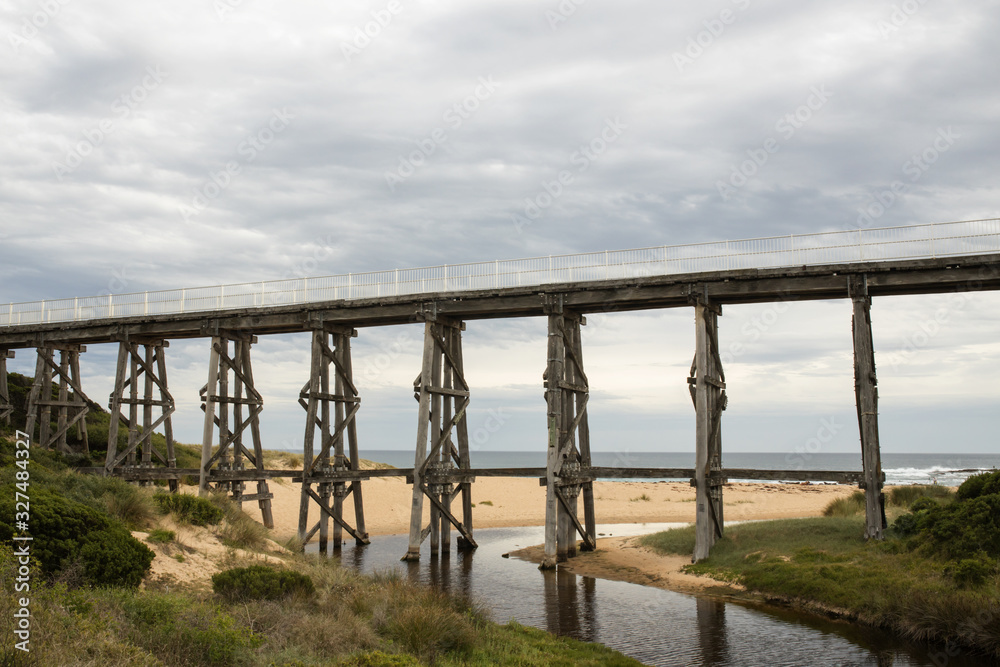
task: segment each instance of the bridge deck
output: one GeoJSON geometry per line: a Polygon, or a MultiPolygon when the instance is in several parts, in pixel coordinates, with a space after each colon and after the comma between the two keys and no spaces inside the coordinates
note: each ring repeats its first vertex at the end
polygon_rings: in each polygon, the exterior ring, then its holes
{"type": "Polygon", "coordinates": [[[730,304],[849,298],[849,277],[865,275],[870,296],[905,295],[1000,289],[1000,253],[924,259],[850,263],[770,269],[745,269],[504,288],[415,294],[374,298],[314,302],[287,306],[270,306],[181,314],[153,315],[0,327],[0,349],[34,348],[40,340],[77,344],[114,342],[123,336],[177,339],[212,336],[218,329],[244,330],[258,335],[309,331],[317,321],[360,327],[417,322],[416,313],[425,306],[436,308],[437,313],[466,320],[543,316],[545,311],[541,294],[560,294],[565,306],[583,314],[691,306],[693,294],[704,295],[716,304],[730,304]]]}

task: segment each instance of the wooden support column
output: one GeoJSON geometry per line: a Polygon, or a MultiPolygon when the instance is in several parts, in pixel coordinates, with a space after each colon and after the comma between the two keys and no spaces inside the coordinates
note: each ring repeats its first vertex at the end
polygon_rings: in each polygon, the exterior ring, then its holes
{"type": "Polygon", "coordinates": [[[546,295],[545,307],[548,315],[547,367],[543,375],[546,388],[548,435],[546,486],[545,552],[540,569],[550,569],[576,554],[578,533],[583,540],[582,550],[596,549],[596,518],[593,502],[592,478],[581,477],[581,467],[591,465],[587,406],[589,398],[589,384],[583,365],[581,328],[586,322],[582,316],[563,307],[561,295],[546,295]],[[582,491],[584,502],[585,525],[578,519],[578,501],[582,491]]]}
{"type": "Polygon", "coordinates": [[[329,546],[329,523],[333,521],[333,550],[341,550],[344,530],[360,545],[370,543],[365,525],[361,481],[355,473],[360,470],[359,452],[355,419],[361,403],[353,378],[350,341],[357,333],[353,328],[319,324],[313,329],[311,375],[300,393],[299,403],[307,412],[304,448],[302,486],[298,532],[299,540],[304,544],[319,532],[319,553],[327,555],[329,546]],[[354,504],[355,525],[351,526],[344,517],[343,504],[349,496],[354,504]],[[314,501],[319,507],[318,521],[309,528],[309,510],[314,501]],[[320,436],[319,451],[315,448],[317,428],[320,436]],[[331,365],[334,373],[331,387],[331,365]]]}
{"type": "Polygon", "coordinates": [[[711,547],[723,534],[724,525],[722,487],[721,412],[726,409],[725,378],[719,353],[718,318],[721,314],[721,307],[709,303],[705,298],[692,298],[695,303],[696,350],[688,382],[696,413],[696,454],[695,477],[692,483],[696,488],[696,542],[692,560],[696,562],[708,557],[711,547]]]}
{"type": "MultiPolygon", "coordinates": [[[[168,389],[165,354],[168,340],[134,338],[120,341],[116,375],[115,388],[109,398],[111,414],[105,470],[107,474],[153,468],[153,456],[166,468],[177,468],[172,428],[172,415],[175,410],[175,402],[168,389]],[[163,453],[153,445],[153,433],[162,426],[165,440],[163,453]],[[128,436],[123,450],[118,450],[118,437],[120,425],[125,427],[128,436]],[[128,417],[121,412],[124,405],[129,406],[128,417]],[[160,414],[153,420],[154,408],[160,408],[160,414]],[[142,417],[140,422],[139,409],[142,405],[142,417]],[[138,394],[141,380],[142,394],[138,394]],[[137,464],[137,451],[141,456],[137,464]]],[[[167,482],[172,493],[177,490],[178,480],[172,479],[167,482]]],[[[149,481],[141,481],[142,486],[149,481]]]]}
{"type": "Polygon", "coordinates": [[[465,378],[462,355],[461,334],[465,327],[463,322],[437,315],[435,304],[426,304],[419,315],[425,320],[424,350],[421,373],[414,382],[414,394],[419,404],[409,545],[403,560],[418,561],[422,542],[430,535],[432,556],[449,554],[452,526],[459,532],[458,547],[464,549],[478,548],[473,536],[471,490],[472,477],[461,472],[471,468],[466,411],[470,401],[470,388],[465,378]],[[459,494],[462,498],[462,520],[455,517],[452,511],[452,502],[459,494]],[[423,527],[423,502],[425,495],[430,501],[430,525],[423,527]]]}
{"type": "Polygon", "coordinates": [[[4,348],[0,348],[0,423],[9,426],[11,423],[10,416],[14,410],[10,400],[8,382],[7,359],[14,358],[15,352],[4,348]]]}
{"type": "Polygon", "coordinates": [[[200,494],[207,494],[210,482],[229,492],[231,499],[242,507],[242,502],[257,501],[265,527],[273,528],[271,499],[264,467],[259,425],[259,415],[263,409],[263,400],[254,385],[250,354],[251,345],[256,343],[256,335],[220,329],[213,334],[208,383],[200,391],[205,420],[200,478],[200,494]],[[244,494],[246,481],[255,481],[257,493],[244,494]],[[252,451],[244,445],[244,434],[248,430],[250,435],[252,451]],[[216,428],[220,436],[217,451],[212,452],[216,428]],[[243,473],[247,470],[244,459],[250,464],[250,475],[243,473]],[[230,395],[230,374],[233,378],[230,395]],[[244,406],[249,414],[244,417],[244,406]]]}
{"type": "Polygon", "coordinates": [[[850,292],[853,304],[852,331],[853,336],[856,403],[860,430],[864,481],[861,486],[865,490],[866,506],[865,539],[883,540],[886,524],[884,508],[883,479],[881,465],[878,426],[878,394],[870,310],[872,301],[868,293],[866,276],[851,277],[850,292]]]}
{"type": "Polygon", "coordinates": [[[38,444],[44,448],[54,448],[61,453],[75,453],[89,456],[89,444],[86,427],[86,415],[92,409],[104,411],[99,405],[89,399],[81,389],[79,355],[86,350],[85,346],[65,344],[46,344],[38,347],[35,377],[29,396],[27,409],[26,432],[32,434],[37,423],[39,429],[38,444]],[[72,450],[67,443],[67,433],[75,427],[79,445],[72,450]],[[55,408],[56,424],[54,430],[52,426],[53,407],[55,408]],[[53,380],[59,381],[54,399],[53,380]],[[55,352],[59,352],[59,362],[55,361],[55,352]]]}

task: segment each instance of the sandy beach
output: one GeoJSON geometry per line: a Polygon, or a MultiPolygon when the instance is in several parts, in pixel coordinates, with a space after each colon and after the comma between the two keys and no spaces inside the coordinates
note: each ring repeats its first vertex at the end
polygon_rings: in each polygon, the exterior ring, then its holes
{"type": "MultiPolygon", "coordinates": [[[[598,524],[629,523],[689,522],[694,520],[694,488],[682,482],[594,482],[595,506],[598,524]]],[[[831,500],[852,494],[855,488],[843,485],[732,483],[724,487],[726,520],[775,519],[817,516],[831,500]]],[[[544,525],[545,488],[534,478],[480,478],[473,484],[474,528],[544,525]]],[[[366,525],[369,535],[400,534],[408,531],[412,489],[404,480],[396,478],[375,478],[362,482],[366,525]]],[[[274,497],[272,504],[276,539],[281,540],[296,534],[299,513],[300,487],[287,481],[270,483],[274,497]]],[[[260,521],[260,513],[256,503],[247,503],[243,509],[260,521]]],[[[353,505],[349,498],[345,505],[345,514],[353,525],[353,505]]],[[[310,521],[316,521],[318,510],[314,505],[310,513],[310,521]]],[[[424,502],[426,516],[429,502],[424,502]]]]}

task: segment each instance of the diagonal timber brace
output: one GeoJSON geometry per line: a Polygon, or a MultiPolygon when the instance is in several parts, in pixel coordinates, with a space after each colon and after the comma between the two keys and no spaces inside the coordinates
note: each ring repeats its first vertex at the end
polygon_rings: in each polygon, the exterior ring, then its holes
{"type": "Polygon", "coordinates": [[[559,296],[547,296],[546,306],[548,317],[548,362],[543,377],[545,383],[548,420],[548,441],[546,479],[547,490],[545,536],[545,552],[541,568],[549,570],[577,553],[576,535],[583,539],[582,550],[596,549],[596,522],[592,480],[581,477],[581,468],[589,468],[592,463],[590,449],[588,414],[589,384],[583,365],[581,327],[586,324],[585,318],[564,308],[559,296]],[[584,523],[578,519],[578,500],[582,492],[584,503],[584,523]]]}
{"type": "Polygon", "coordinates": [[[470,400],[469,386],[464,375],[461,335],[465,323],[435,314],[437,309],[425,307],[421,314],[425,321],[424,348],[421,373],[414,382],[414,394],[419,404],[409,545],[403,560],[419,560],[421,543],[429,536],[431,540],[431,556],[450,553],[451,527],[459,532],[458,545],[459,549],[472,549],[478,546],[473,535],[471,491],[471,480],[466,476],[456,486],[452,480],[454,475],[471,467],[467,421],[467,410],[470,400]],[[426,496],[430,501],[430,526],[423,527],[423,501],[426,496]],[[451,503],[458,495],[462,498],[462,520],[452,513],[451,503]]]}
{"type": "MultiPolygon", "coordinates": [[[[167,468],[176,468],[172,422],[172,415],[175,410],[175,402],[168,389],[166,368],[165,349],[170,343],[162,339],[126,339],[120,341],[114,393],[109,396],[109,407],[111,411],[105,472],[111,474],[126,470],[153,468],[153,456],[167,468]],[[154,432],[162,426],[164,433],[164,452],[153,445],[154,432]],[[123,448],[119,449],[119,433],[121,425],[126,428],[127,438],[123,448]],[[161,413],[154,419],[154,411],[157,407],[161,413]],[[123,413],[123,406],[128,406],[128,414],[123,413]]],[[[171,479],[168,484],[171,491],[177,491],[177,479],[171,479]]]]}
{"type": "Polygon", "coordinates": [[[250,351],[257,338],[249,333],[219,329],[212,338],[208,382],[201,390],[202,409],[205,413],[199,485],[200,495],[208,494],[210,483],[215,483],[216,487],[230,492],[232,500],[241,506],[244,501],[257,500],[265,527],[273,528],[271,497],[264,468],[259,423],[259,415],[263,409],[262,399],[254,386],[250,351]],[[257,493],[244,496],[245,480],[227,479],[227,473],[246,470],[245,459],[260,475],[249,479],[256,482],[257,493]],[[243,443],[245,431],[249,431],[252,450],[243,443]],[[218,450],[213,454],[216,430],[218,434],[218,450]],[[248,414],[244,418],[244,407],[248,414]]]}
{"type": "Polygon", "coordinates": [[[310,378],[300,392],[299,403],[307,412],[304,446],[302,486],[298,532],[299,540],[304,544],[319,532],[319,553],[328,554],[330,521],[333,521],[333,549],[341,549],[344,530],[360,545],[370,543],[365,527],[361,481],[355,477],[348,480],[344,475],[360,470],[357,432],[355,419],[360,407],[360,399],[353,379],[351,355],[351,339],[358,334],[353,328],[319,324],[313,331],[310,378]],[[343,504],[349,496],[354,504],[356,527],[351,526],[344,517],[343,504]],[[318,520],[310,529],[309,512],[313,501],[320,507],[318,520]],[[315,450],[317,429],[319,433],[319,452],[315,450]]]}
{"type": "Polygon", "coordinates": [[[28,399],[26,429],[32,435],[37,424],[39,431],[37,443],[46,448],[55,447],[58,452],[72,453],[67,441],[67,433],[76,426],[76,439],[80,444],[75,453],[89,455],[89,444],[86,427],[86,415],[92,409],[102,412],[102,408],[86,396],[81,387],[79,357],[87,348],[80,345],[44,345],[38,346],[35,378],[28,399]],[[59,362],[55,361],[55,352],[59,352],[59,362]],[[52,424],[54,407],[56,425],[52,424]],[[52,385],[57,382],[57,391],[52,385]]]}
{"type": "Polygon", "coordinates": [[[696,463],[693,484],[696,488],[696,541],[692,561],[697,561],[708,557],[711,546],[724,534],[723,498],[721,416],[727,405],[725,377],[721,361],[718,331],[718,318],[721,314],[721,308],[701,299],[695,301],[696,349],[688,384],[696,412],[696,463]]]}

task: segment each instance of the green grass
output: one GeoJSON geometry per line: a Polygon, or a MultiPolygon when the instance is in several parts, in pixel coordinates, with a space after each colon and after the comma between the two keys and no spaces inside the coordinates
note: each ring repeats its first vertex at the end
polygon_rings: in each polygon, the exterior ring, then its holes
{"type": "MultiPolygon", "coordinates": [[[[727,527],[725,536],[716,543],[708,559],[686,567],[685,571],[743,585],[752,593],[787,599],[800,604],[836,608],[864,623],[889,628],[898,634],[919,640],[954,641],[993,655],[1000,655],[1000,574],[995,572],[982,586],[964,590],[949,573],[949,562],[908,550],[904,542],[891,536],[883,542],[863,541],[863,516],[832,516],[822,518],[756,522],[727,527]]],[[[687,527],[644,537],[641,543],[662,553],[690,555],[694,546],[694,527],[687,527]]]]}
{"type": "Polygon", "coordinates": [[[839,498],[832,501],[824,508],[823,515],[827,517],[849,517],[864,513],[866,501],[865,494],[861,491],[855,491],[851,496],[844,498],[839,498]]]}
{"type": "Polygon", "coordinates": [[[648,494],[644,493],[643,492],[640,496],[630,499],[630,502],[637,502],[641,501],[646,502],[653,500],[648,494]]]}
{"type": "Polygon", "coordinates": [[[484,501],[479,501],[479,505],[489,506],[493,506],[493,502],[489,500],[482,500],[484,501]]]}
{"type": "Polygon", "coordinates": [[[146,539],[148,542],[160,544],[172,542],[176,539],[176,534],[174,531],[163,529],[153,529],[148,535],[146,539]]]}
{"type": "Polygon", "coordinates": [[[936,485],[909,485],[907,486],[897,486],[890,489],[887,495],[887,504],[900,507],[907,508],[920,498],[925,497],[940,500],[951,500],[954,496],[954,491],[948,487],[936,485]]]}

